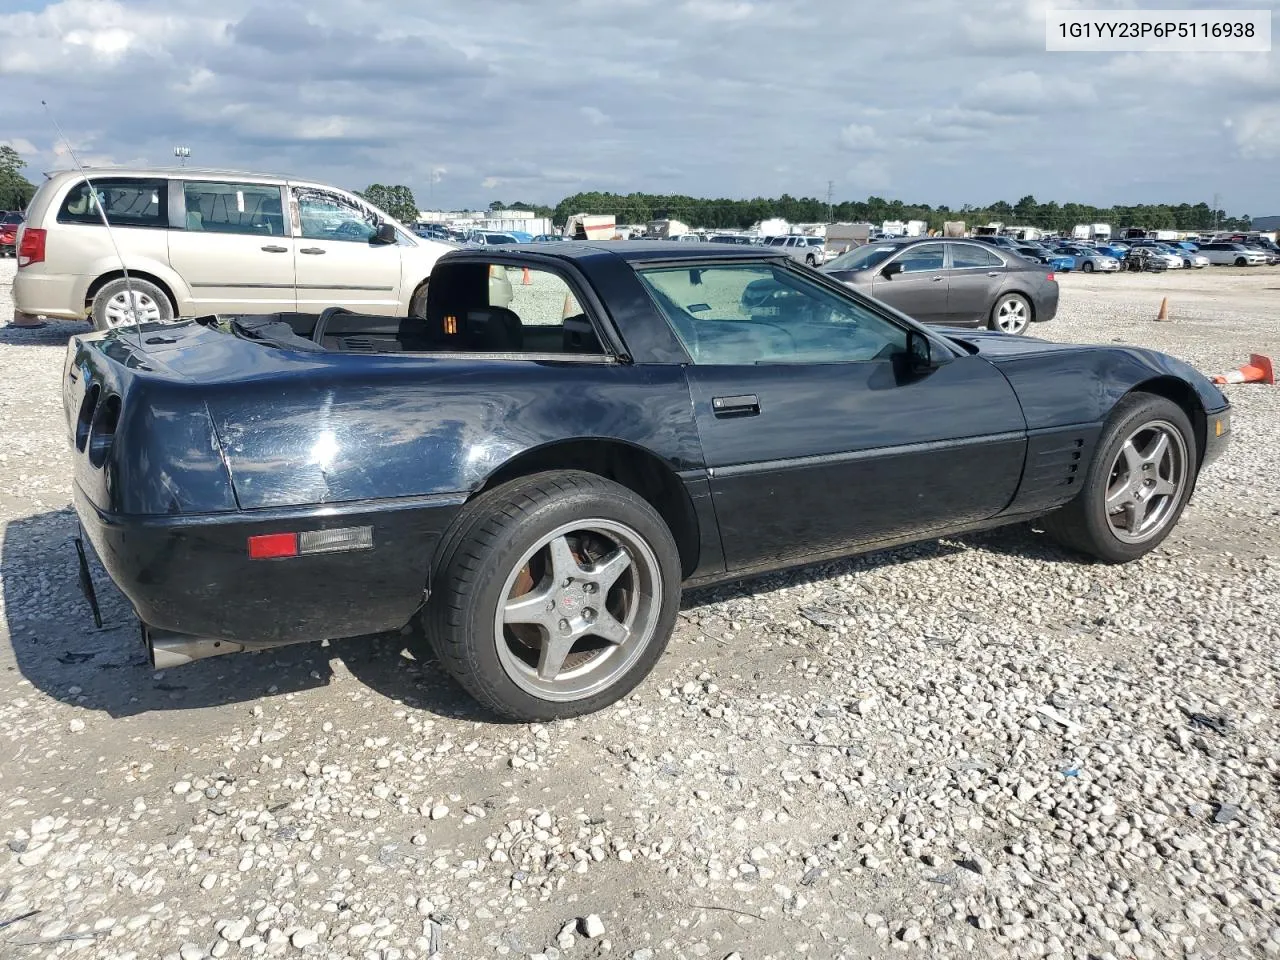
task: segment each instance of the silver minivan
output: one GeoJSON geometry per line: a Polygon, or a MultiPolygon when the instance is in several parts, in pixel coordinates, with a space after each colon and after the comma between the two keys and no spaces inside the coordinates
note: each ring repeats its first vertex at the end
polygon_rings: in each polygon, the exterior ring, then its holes
{"type": "Polygon", "coordinates": [[[812,236],[791,235],[770,237],[767,245],[785,248],[787,252],[793,259],[811,266],[822,265],[826,260],[825,240],[820,237],[812,236]]]}
{"type": "MultiPolygon", "coordinates": [[[[12,288],[17,314],[89,321],[102,330],[138,319],[144,322],[215,313],[317,312],[334,305],[358,312],[400,316],[425,313],[426,284],[433,265],[452,246],[416,236],[387,214],[348,191],[318,183],[226,171],[105,168],[54,173],[36,191],[17,239],[18,267],[12,288]],[[105,211],[116,244],[101,223],[105,211]],[[126,285],[121,258],[131,281],[126,285]]],[[[495,306],[510,302],[510,283],[497,275],[490,280],[495,306]]]]}

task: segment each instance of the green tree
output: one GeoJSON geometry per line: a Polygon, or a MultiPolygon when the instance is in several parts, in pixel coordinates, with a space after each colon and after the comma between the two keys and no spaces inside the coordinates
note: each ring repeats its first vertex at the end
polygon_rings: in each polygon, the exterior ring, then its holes
{"type": "Polygon", "coordinates": [[[385,185],[376,183],[371,185],[359,195],[403,223],[411,224],[418,219],[419,211],[411,189],[403,185],[385,185]]]}
{"type": "Polygon", "coordinates": [[[21,174],[25,164],[18,152],[10,145],[0,145],[0,210],[23,210],[34,194],[36,188],[21,174]]]}

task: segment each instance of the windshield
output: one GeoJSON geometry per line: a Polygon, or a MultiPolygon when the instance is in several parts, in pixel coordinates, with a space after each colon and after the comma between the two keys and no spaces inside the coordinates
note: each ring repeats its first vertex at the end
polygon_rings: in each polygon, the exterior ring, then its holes
{"type": "Polygon", "coordinates": [[[848,271],[870,269],[882,263],[900,249],[899,245],[893,244],[867,244],[848,251],[827,264],[830,270],[841,271],[848,271]]]}

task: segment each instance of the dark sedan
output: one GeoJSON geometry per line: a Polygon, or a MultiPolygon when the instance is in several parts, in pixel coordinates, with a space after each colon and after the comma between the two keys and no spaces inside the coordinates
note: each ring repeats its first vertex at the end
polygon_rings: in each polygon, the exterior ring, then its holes
{"type": "Polygon", "coordinates": [[[1023,334],[1031,322],[1044,322],[1055,317],[1059,296],[1058,285],[1050,269],[1003,249],[967,240],[916,239],[896,241],[878,241],[853,249],[824,266],[822,272],[925,323],[972,327],[981,325],[1010,334],[1023,334]]]}
{"type": "Polygon", "coordinates": [[[76,510],[88,540],[138,615],[160,666],[237,650],[397,631],[419,616],[437,663],[494,712],[529,722],[589,713],[627,695],[656,664],[676,624],[682,587],[1037,518],[1065,546],[1110,563],[1136,560],[1172,531],[1204,465],[1224,448],[1231,425],[1226,397],[1179,359],[1128,345],[1080,346],[981,332],[931,330],[766,246],[586,242],[457,250],[435,263],[423,316],[378,317],[331,308],[319,314],[208,317],[72,337],[62,382],[76,510]],[[489,278],[494,267],[540,274],[538,289],[560,285],[566,294],[491,305],[489,278]]]}

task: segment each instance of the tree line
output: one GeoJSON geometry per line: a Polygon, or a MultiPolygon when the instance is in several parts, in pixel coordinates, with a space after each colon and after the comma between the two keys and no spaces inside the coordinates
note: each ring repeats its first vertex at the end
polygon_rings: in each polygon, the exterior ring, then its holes
{"type": "Polygon", "coordinates": [[[35,186],[25,179],[21,172],[25,164],[17,151],[9,145],[0,145],[0,211],[19,211],[24,210],[35,192],[35,186]]]}
{"type": "Polygon", "coordinates": [[[732,199],[634,193],[624,195],[595,191],[579,193],[565,198],[554,207],[553,220],[560,225],[573,213],[614,214],[619,223],[640,223],[656,219],[677,219],[693,227],[716,229],[746,229],[765,219],[779,218],[798,223],[841,222],[925,221],[931,229],[940,230],[945,221],[964,220],[969,227],[990,222],[1031,226],[1057,231],[1070,230],[1075,224],[1101,222],[1117,227],[1127,226],[1175,230],[1249,229],[1250,217],[1228,217],[1224,211],[1211,209],[1206,203],[1120,205],[1105,207],[1076,203],[1041,202],[1029,194],[1012,204],[1002,200],[984,206],[964,205],[958,208],[909,203],[872,196],[865,200],[844,201],[830,205],[816,198],[798,198],[785,194],[777,198],[732,199]]]}

